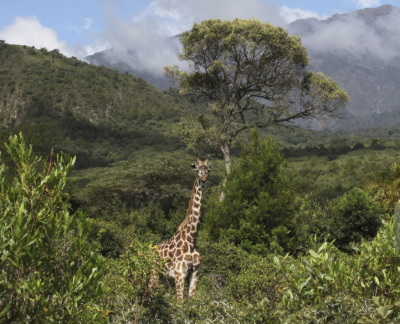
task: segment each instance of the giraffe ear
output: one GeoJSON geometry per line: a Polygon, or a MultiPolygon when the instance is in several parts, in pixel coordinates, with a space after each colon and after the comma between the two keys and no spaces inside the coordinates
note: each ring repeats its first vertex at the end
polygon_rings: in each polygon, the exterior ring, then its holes
{"type": "Polygon", "coordinates": [[[210,162],[208,157],[207,157],[204,163],[205,166],[207,166],[209,171],[211,171],[211,162],[210,162]]]}
{"type": "Polygon", "coordinates": [[[195,170],[199,169],[198,168],[197,164],[193,163],[192,165],[191,163],[191,168],[195,170]]]}

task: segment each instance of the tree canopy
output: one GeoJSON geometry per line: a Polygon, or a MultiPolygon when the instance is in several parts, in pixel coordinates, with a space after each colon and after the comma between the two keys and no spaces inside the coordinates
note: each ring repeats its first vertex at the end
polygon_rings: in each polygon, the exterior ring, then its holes
{"type": "Polygon", "coordinates": [[[301,43],[300,37],[288,34],[286,30],[254,19],[244,20],[222,21],[218,19],[205,21],[194,25],[191,31],[185,32],[181,35],[182,51],[178,56],[180,60],[189,62],[189,72],[180,70],[177,66],[165,68],[166,74],[177,79],[182,92],[208,99],[215,119],[209,121],[182,119],[177,129],[187,144],[200,143],[207,143],[221,148],[224,157],[226,172],[230,173],[230,148],[240,132],[253,127],[265,128],[274,125],[291,126],[290,122],[299,119],[338,117],[342,115],[348,96],[334,81],[320,73],[308,72],[306,69],[309,59],[306,49],[301,43]]]}

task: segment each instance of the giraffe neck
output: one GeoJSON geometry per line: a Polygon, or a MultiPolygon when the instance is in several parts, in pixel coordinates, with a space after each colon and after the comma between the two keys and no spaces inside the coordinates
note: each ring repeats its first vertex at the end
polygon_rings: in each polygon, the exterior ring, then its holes
{"type": "Polygon", "coordinates": [[[186,230],[186,241],[191,244],[195,244],[199,229],[200,224],[201,210],[201,204],[203,187],[203,183],[197,175],[193,188],[192,194],[187,215],[184,221],[179,228],[179,230],[186,230]]]}

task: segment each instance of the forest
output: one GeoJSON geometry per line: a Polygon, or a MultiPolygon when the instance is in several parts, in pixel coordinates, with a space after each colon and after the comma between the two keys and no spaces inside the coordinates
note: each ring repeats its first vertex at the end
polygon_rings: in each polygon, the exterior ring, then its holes
{"type": "MultiPolygon", "coordinates": [[[[172,68],[168,72],[178,78],[180,88],[161,91],[134,76],[66,57],[58,51],[0,43],[0,113],[2,117],[0,136],[1,163],[0,172],[0,323],[377,323],[397,323],[400,319],[400,253],[396,246],[395,206],[400,197],[400,132],[397,126],[398,115],[394,112],[356,119],[351,116],[335,116],[336,122],[319,129],[287,124],[286,120],[268,124],[277,114],[266,115],[265,127],[260,127],[261,117],[251,118],[251,112],[264,109],[258,101],[248,101],[253,110],[243,112],[243,128],[230,143],[230,168],[228,173],[226,154],[220,147],[225,139],[218,130],[219,109],[210,110],[210,98],[186,91],[199,79],[172,68]],[[165,262],[156,251],[155,245],[174,236],[187,214],[196,173],[190,167],[199,157],[211,159],[212,169],[204,186],[201,211],[201,224],[196,243],[201,259],[196,296],[189,298],[187,284],[184,301],[177,300],[174,282],[152,286],[153,275],[162,276],[165,262]],[[215,142],[204,140],[205,136],[213,136],[215,142]]],[[[327,89],[339,90],[318,76],[317,81],[327,89]]],[[[313,85],[304,83],[312,77],[306,75],[301,86],[309,92],[313,85]]],[[[205,79],[197,91],[207,82],[220,86],[216,80],[205,79]]],[[[193,53],[185,52],[180,58],[187,59],[193,53]]],[[[191,42],[189,31],[183,41],[191,42]]]]}

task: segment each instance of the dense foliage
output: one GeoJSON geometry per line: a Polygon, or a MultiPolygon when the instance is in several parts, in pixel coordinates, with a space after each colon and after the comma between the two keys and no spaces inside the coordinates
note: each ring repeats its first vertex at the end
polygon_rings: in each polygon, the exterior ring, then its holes
{"type": "Polygon", "coordinates": [[[76,161],[63,154],[51,157],[49,162],[44,161],[34,155],[31,148],[27,148],[22,137],[10,137],[7,149],[18,175],[14,177],[7,177],[4,164],[0,168],[0,269],[1,273],[0,284],[0,317],[2,323],[19,323],[34,322],[39,323],[60,322],[88,322],[100,314],[96,311],[99,300],[106,291],[101,281],[106,261],[93,250],[87,239],[88,223],[82,211],[71,213],[67,195],[64,191],[67,177],[76,161]]]}
{"type": "MultiPolygon", "coordinates": [[[[213,171],[204,190],[203,224],[198,237],[198,249],[202,257],[197,296],[177,304],[173,285],[150,287],[151,276],[159,274],[162,264],[152,246],[172,236],[186,214],[194,176],[189,170],[196,157],[188,152],[172,131],[183,112],[203,130],[209,128],[212,117],[205,103],[190,97],[180,97],[175,89],[159,92],[138,78],[64,57],[57,51],[4,44],[0,44],[0,106],[7,128],[0,129],[0,148],[4,165],[0,170],[0,322],[151,323],[393,323],[400,321],[399,282],[400,253],[395,249],[395,226],[392,212],[395,199],[388,205],[383,202],[398,194],[396,181],[378,182],[366,191],[359,190],[365,177],[388,175],[393,162],[398,163],[400,154],[399,130],[395,128],[364,129],[350,133],[342,130],[355,121],[349,117],[338,134],[301,129],[291,132],[272,127],[255,134],[242,133],[232,151],[232,173],[226,176],[225,200],[219,200],[224,176],[224,162],[218,150],[193,145],[195,154],[209,155],[213,161],[213,171]],[[22,130],[39,159],[21,138],[13,136],[7,146],[3,144],[9,136],[22,130]],[[75,160],[64,154],[51,154],[51,147],[75,154],[77,170],[71,171],[75,160]]],[[[381,116],[386,121],[397,114],[381,116]]]]}
{"type": "MultiPolygon", "coordinates": [[[[177,137],[171,132],[173,123],[178,121],[183,109],[188,107],[202,111],[203,104],[186,98],[180,98],[176,90],[161,92],[140,79],[128,74],[121,74],[113,70],[88,64],[73,58],[67,58],[56,51],[39,50],[30,47],[4,44],[0,48],[0,106],[2,126],[11,127],[15,133],[22,131],[29,142],[35,144],[34,148],[38,154],[47,154],[52,147],[57,151],[61,150],[78,156],[76,168],[103,166],[115,161],[126,160],[135,156],[142,149],[151,151],[166,150],[174,151],[182,147],[177,137]]],[[[0,137],[6,139],[10,133],[10,128],[0,131],[0,137]]]]}
{"type": "Polygon", "coordinates": [[[250,147],[244,147],[241,157],[233,167],[231,172],[226,178],[226,184],[223,189],[225,196],[220,202],[218,192],[207,205],[207,226],[213,239],[223,238],[249,251],[263,253],[272,248],[288,248],[289,240],[288,233],[295,230],[294,225],[294,191],[291,185],[292,181],[290,175],[286,175],[283,169],[283,159],[281,154],[270,137],[267,141],[261,142],[256,131],[252,132],[252,141],[250,147]]]}
{"type": "Polygon", "coordinates": [[[331,230],[335,239],[335,244],[340,247],[346,247],[352,242],[360,242],[362,238],[371,239],[375,237],[381,222],[381,218],[384,213],[383,209],[359,188],[353,188],[340,199],[334,207],[334,211],[332,219],[331,230]]]}

